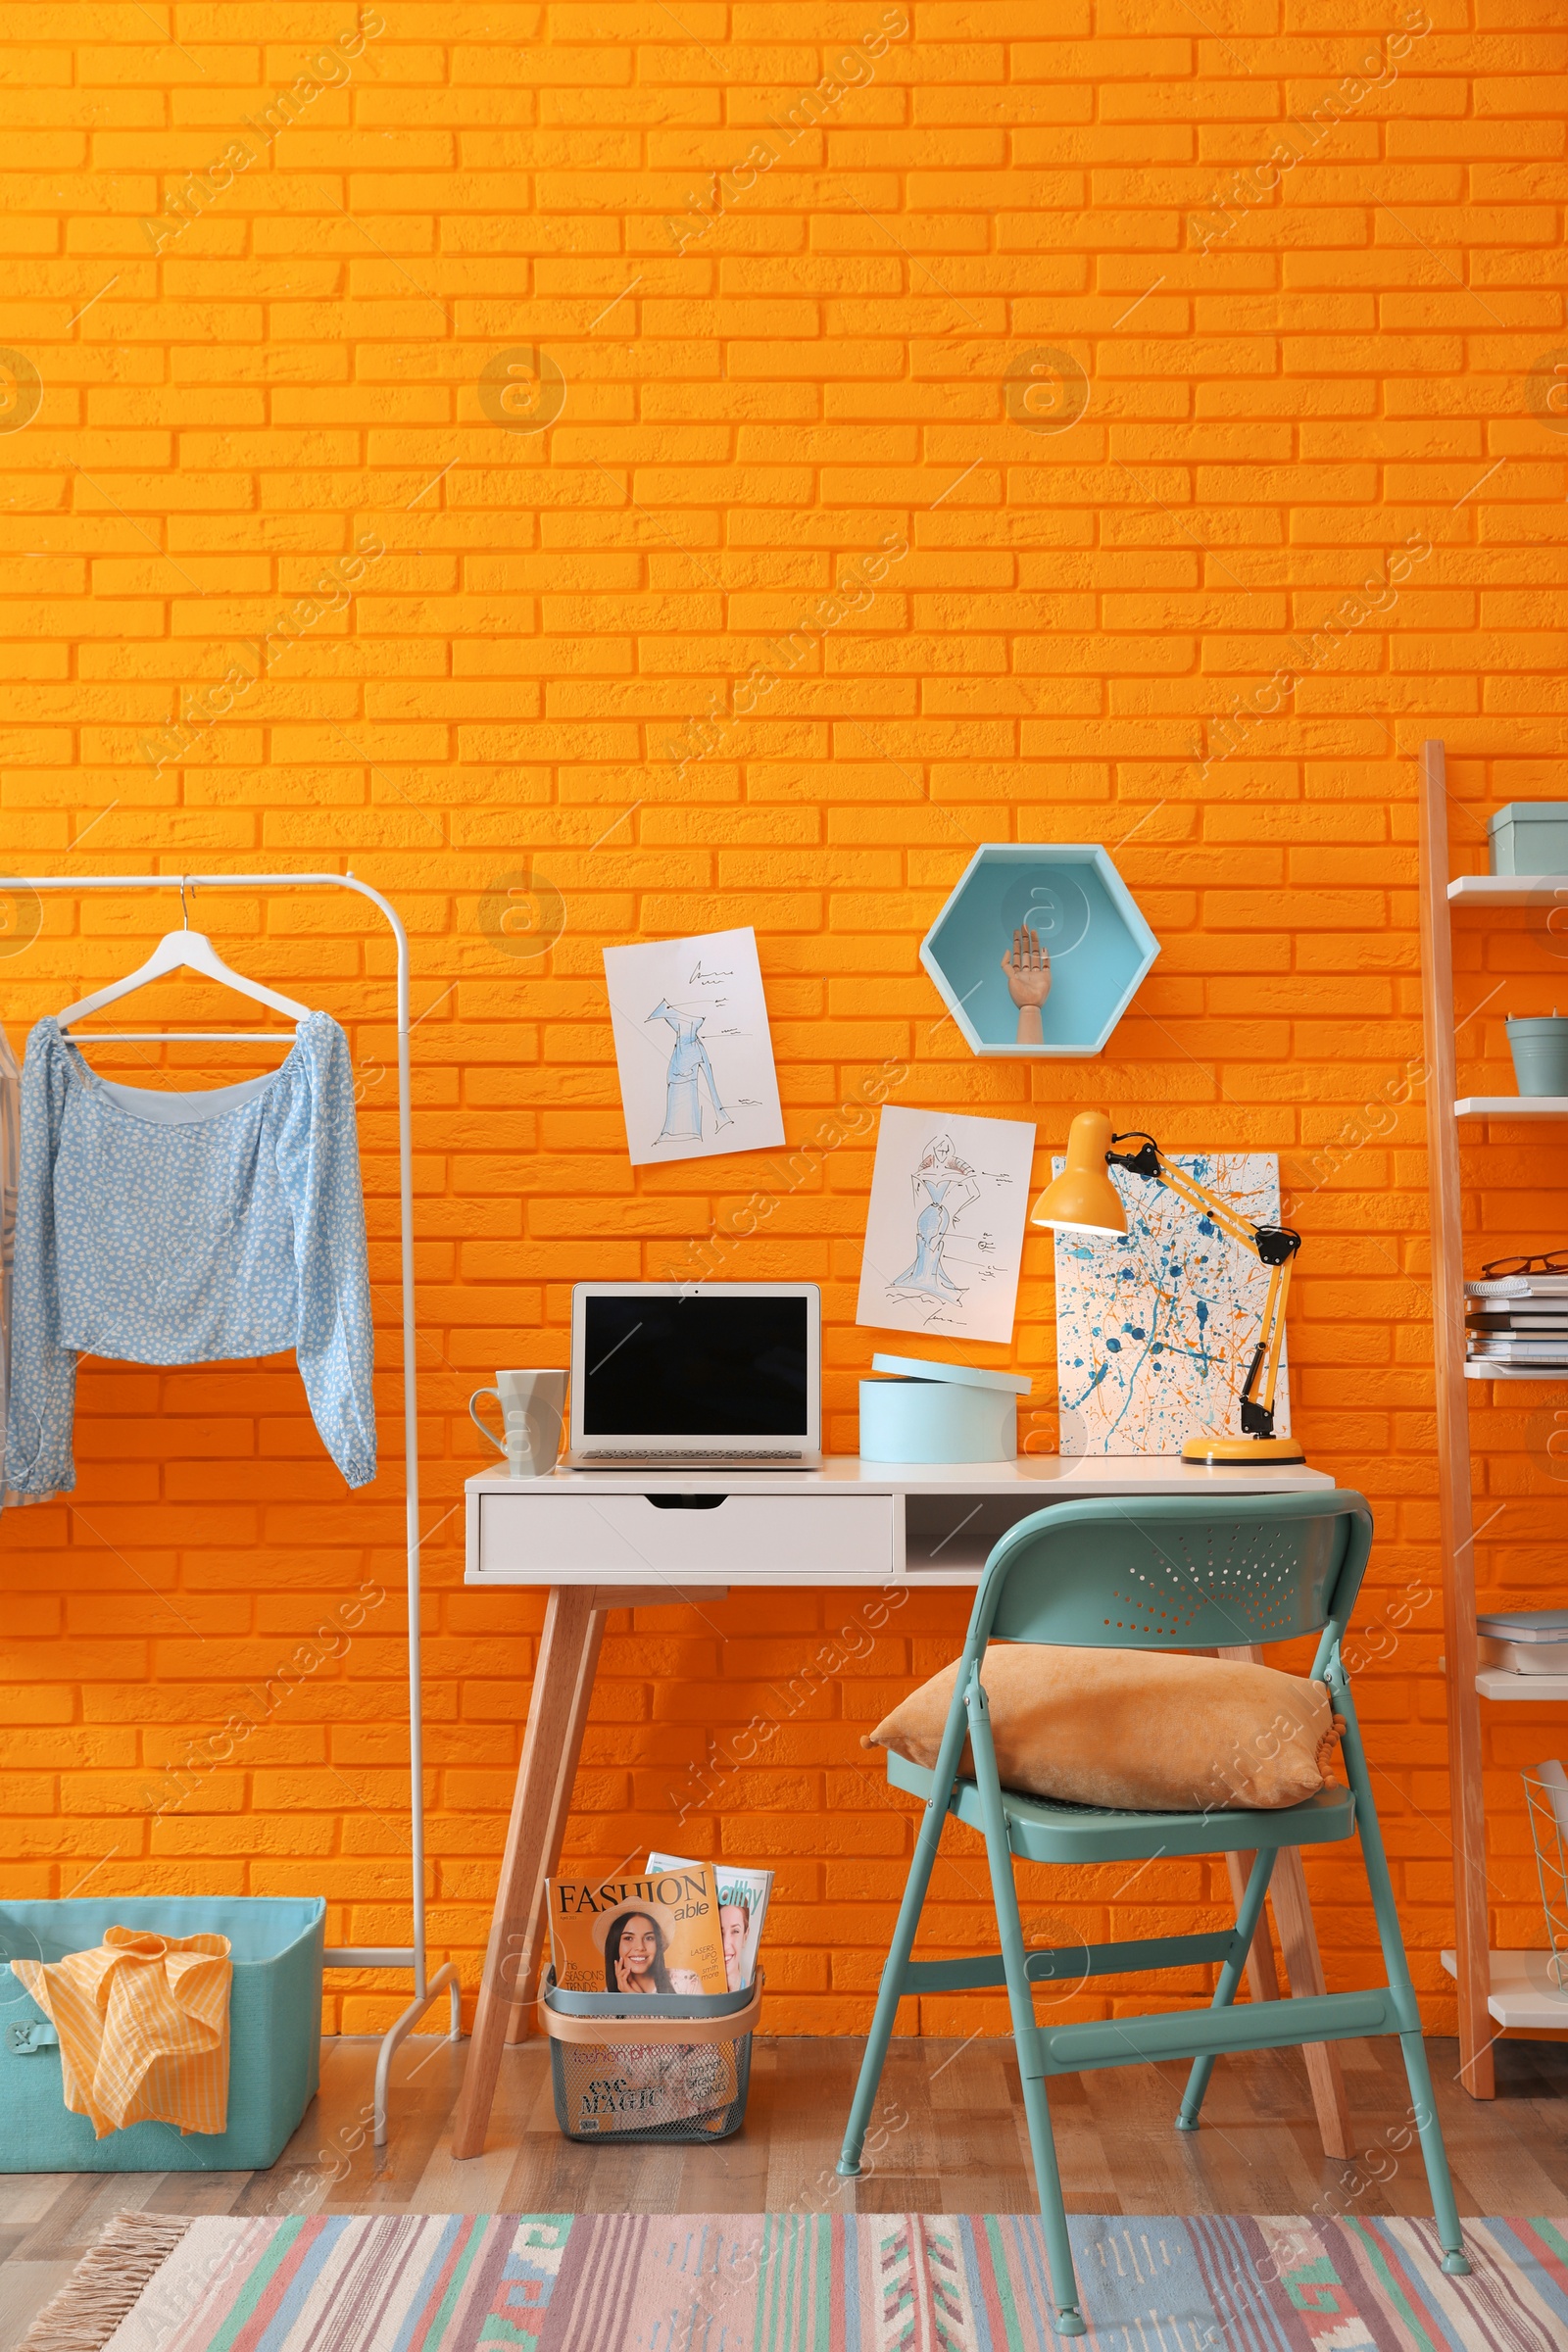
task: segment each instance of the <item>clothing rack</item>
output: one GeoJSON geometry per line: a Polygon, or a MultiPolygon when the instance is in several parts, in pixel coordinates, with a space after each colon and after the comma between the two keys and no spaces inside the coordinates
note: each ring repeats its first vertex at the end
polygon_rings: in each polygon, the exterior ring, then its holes
{"type": "MultiPolygon", "coordinates": [[[[412,1162],[409,950],[405,927],[389,901],[349,873],[100,875],[0,877],[0,891],[75,892],[102,890],[177,890],[182,894],[195,889],[267,891],[299,888],[345,889],[369,901],[384,915],[396,945],[400,1198],[410,1723],[413,1942],[411,1947],[336,1947],[323,1953],[327,1968],[412,1969],[415,1997],[383,2035],[374,2082],[374,2143],[386,2143],[390,2064],[397,2048],[445,1988],[451,2001],[450,2038],[461,2038],[461,1990],[457,1967],[449,1962],[427,1975],[426,1954],[420,1628],[420,1559],[412,1162]]],[[[154,1033],[161,1042],[209,1042],[277,1033],[169,1030],[154,1033]]]]}

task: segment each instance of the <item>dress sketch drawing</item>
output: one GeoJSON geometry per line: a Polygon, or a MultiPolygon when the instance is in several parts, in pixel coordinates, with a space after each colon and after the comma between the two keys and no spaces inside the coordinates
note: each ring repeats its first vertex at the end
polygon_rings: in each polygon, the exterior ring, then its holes
{"type": "Polygon", "coordinates": [[[721,1100],[710,1058],[701,1035],[707,1013],[683,1011],[662,1000],[648,1016],[649,1021],[663,1019],[671,1027],[674,1041],[667,1069],[663,1124],[658,1140],[702,1140],[703,1130],[700,1086],[705,1082],[717,1130],[732,1124],[731,1115],[721,1100]]]}
{"type": "Polygon", "coordinates": [[[1036,1132],[1032,1122],[993,1119],[949,1109],[883,1103],[880,1112],[856,1320],[860,1325],[1006,1344],[1011,1337],[1036,1132]]]}
{"type": "Polygon", "coordinates": [[[629,1162],[635,1167],[779,1148],[784,1143],[784,1126],[756,935],[751,928],[604,948],[603,955],[629,1162]]]}
{"type": "Polygon", "coordinates": [[[912,1263],[894,1280],[894,1288],[920,1292],[938,1298],[961,1298],[963,1287],[950,1278],[943,1263],[947,1237],[956,1218],[981,1194],[972,1168],[957,1155],[951,1138],[944,1134],[930,1142],[910,1182],[917,1214],[915,1224],[916,1252],[912,1263]]]}

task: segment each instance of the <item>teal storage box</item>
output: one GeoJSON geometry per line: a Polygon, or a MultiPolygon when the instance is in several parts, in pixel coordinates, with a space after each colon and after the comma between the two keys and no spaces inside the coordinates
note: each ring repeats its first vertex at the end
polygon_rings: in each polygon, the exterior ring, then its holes
{"type": "Polygon", "coordinates": [[[265,2169],[275,2163],[303,2117],[318,2083],[325,1904],[321,1898],[215,1897],[0,1902],[0,2173],[234,2171],[265,2169]],[[97,2140],[89,2120],[65,2109],[60,2052],[43,2013],[9,1968],[12,1957],[55,1962],[101,1943],[109,1928],[117,1925],[177,1937],[207,1931],[227,1936],[231,1944],[230,2069],[226,2131],[220,2134],[182,2134],[175,2126],[148,2120],[97,2140]]]}
{"type": "Polygon", "coordinates": [[[1495,875],[1568,875],[1568,803],[1513,803],[1495,811],[1488,820],[1491,872],[1495,875]]]}

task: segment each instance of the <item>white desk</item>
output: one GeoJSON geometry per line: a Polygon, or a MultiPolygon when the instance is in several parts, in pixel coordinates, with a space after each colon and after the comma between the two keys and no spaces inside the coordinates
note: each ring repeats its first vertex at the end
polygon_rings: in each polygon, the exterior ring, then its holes
{"type": "Polygon", "coordinates": [[[575,1587],[665,1582],[692,1589],[723,1585],[863,1585],[903,1579],[931,1586],[973,1586],[1001,1534],[1052,1502],[1078,1497],[1300,1492],[1333,1489],[1332,1477],[1305,1467],[1246,1472],[1187,1465],[1177,1456],[1048,1456],[988,1465],[895,1466],[836,1455],[813,1471],[723,1472],[558,1471],[546,1479],[518,1481],[484,1474],[466,1481],[466,1584],[575,1587]]]}
{"type": "MultiPolygon", "coordinates": [[[[1332,1490],[1334,1479],[1308,1467],[1242,1472],[1184,1464],[1179,1456],[1045,1456],[993,1465],[896,1466],[832,1456],[816,1471],[559,1471],[540,1481],[482,1475],[466,1481],[466,1585],[549,1587],[550,1593],[472,2037],[454,2126],[453,2153],[462,2159],[482,2152],[504,2043],[525,2034],[543,1949],[543,1884],[558,1868],[607,1613],[612,1607],[665,1605],[745,1586],[973,1586],[1001,1534],[1042,1508],[1077,1497],[1272,1494],[1332,1490]]],[[[1287,1848],[1275,1870],[1271,1894],[1295,1991],[1326,1990],[1298,1850],[1287,1848]]],[[[1335,2049],[1320,2045],[1305,2052],[1326,2153],[1350,2155],[1348,2116],[1335,2049]]],[[[1267,1934],[1258,1936],[1248,1970],[1254,1999],[1280,1995],[1267,1934]]],[[[1251,1857],[1228,1856],[1237,1903],[1251,1857]]]]}

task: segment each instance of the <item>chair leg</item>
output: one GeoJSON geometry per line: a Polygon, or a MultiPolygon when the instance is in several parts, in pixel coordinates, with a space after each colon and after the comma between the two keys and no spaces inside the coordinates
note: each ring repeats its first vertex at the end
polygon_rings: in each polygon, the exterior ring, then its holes
{"type": "MultiPolygon", "coordinates": [[[[1254,2001],[1277,2000],[1283,1996],[1269,1935],[1261,1923],[1250,1953],[1246,1971],[1250,1998],[1254,2001]]],[[[1254,1857],[1252,1851],[1228,1851],[1225,1857],[1233,1912],[1239,1916],[1254,1857]]]]}
{"type": "Polygon", "coordinates": [[[1443,2256],[1442,2271],[1452,2276],[1470,2274],[1441,2126],[1439,2121],[1397,1911],[1355,1710],[1342,1664],[1336,1655],[1328,1676],[1336,1706],[1347,1722],[1341,1744],[1348,1781],[1355,1797],[1357,1828],[1390,1988],[1414,2025],[1399,2034],[1443,2256]]]}
{"type": "Polygon", "coordinates": [[[1047,2251],[1058,2334],[1077,2337],[1088,2332],[1081,2311],[1054,2138],[1013,1871],[1013,1862],[1003,1805],[985,1693],[977,1671],[970,1683],[967,1702],[976,1783],[981,1798],[988,1860],[1047,2251]]]}
{"type": "Polygon", "coordinates": [[[1078,2291],[1045,2082],[1042,2076],[1023,2073],[1020,2051],[1021,2084],[1054,2295],[1056,2306],[1056,2328],[1062,2336],[1076,2336],[1088,2332],[1077,2302],[1078,2291]]]}
{"type": "Polygon", "coordinates": [[[933,1788],[922,1819],[897,1924],[880,1983],[876,2007],[836,2170],[839,2177],[856,2178],[903,1991],[905,1970],[912,1948],[946,1816],[946,1787],[939,1782],[933,1788]]]}
{"type": "MultiPolygon", "coordinates": [[[[1294,1996],[1325,1993],[1327,1988],[1298,1847],[1282,1850],[1271,1886],[1272,1903],[1294,1996]]],[[[1336,2043],[1304,2045],[1302,2052],[1324,2155],[1346,2161],[1353,2156],[1352,2133],[1343,2071],[1336,2043]]],[[[1247,1970],[1252,2000],[1281,1998],[1266,1928],[1255,1939],[1247,1970]]],[[[1215,1654],[1230,1661],[1265,1665],[1265,1648],[1254,1645],[1222,1646],[1215,1654]]],[[[1245,1883],[1240,1854],[1226,1855],[1234,1903],[1239,1912],[1245,1883]]]]}
{"type": "MultiPolygon", "coordinates": [[[[1232,2003],[1260,1920],[1277,1849],[1257,1850],[1237,1919],[1230,1950],[1222,1968],[1210,2007],[1217,2009],[1227,2007],[1232,2003]]],[[[1199,2128],[1199,2115],[1214,2064],[1212,2054],[1195,2059],[1175,2125],[1178,2130],[1195,2131],[1199,2128]]]]}
{"type": "Polygon", "coordinates": [[[875,2013],[855,2094],[837,2170],[839,2177],[856,2178],[904,1984],[968,1726],[960,1686],[984,1648],[984,1636],[971,1624],[931,1781],[931,1790],[923,1813],[897,1925],[880,1984],[875,2013]]]}
{"type": "Polygon", "coordinates": [[[1440,2242],[1444,2249],[1442,2271],[1451,2275],[1469,2275],[1471,2268],[1463,2251],[1462,2232],[1443,2137],[1439,2124],[1423,2037],[1417,2031],[1399,2036],[1428,2179],[1440,2242]]]}

